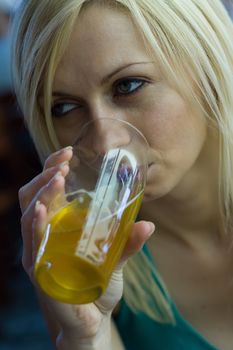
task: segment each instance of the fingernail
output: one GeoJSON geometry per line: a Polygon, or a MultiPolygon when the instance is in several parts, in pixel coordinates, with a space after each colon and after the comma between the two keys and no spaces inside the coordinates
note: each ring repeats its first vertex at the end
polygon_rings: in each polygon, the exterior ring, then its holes
{"type": "Polygon", "coordinates": [[[38,200],[37,199],[35,206],[35,211],[38,212],[39,211],[41,206],[41,202],[38,200]]]}
{"type": "Polygon", "coordinates": [[[60,149],[54,153],[57,155],[61,154],[69,150],[72,150],[74,148],[71,146],[67,146],[67,147],[60,149]]]}
{"type": "Polygon", "coordinates": [[[47,189],[48,188],[52,185],[62,177],[63,177],[61,171],[58,171],[50,180],[46,185],[47,189]]]}
{"type": "Polygon", "coordinates": [[[72,152],[73,148],[72,146],[68,146],[64,148],[60,151],[65,152],[71,150],[72,152]]]}
{"type": "Polygon", "coordinates": [[[155,229],[155,225],[151,222],[147,222],[146,225],[147,223],[148,234],[148,238],[154,233],[155,229]]]}
{"type": "Polygon", "coordinates": [[[53,178],[54,182],[55,181],[59,180],[62,176],[61,172],[59,172],[61,171],[57,172],[53,178]]]}
{"type": "Polygon", "coordinates": [[[70,162],[66,161],[64,162],[59,165],[59,169],[63,170],[62,169],[66,166],[68,166],[69,163],[70,162]]]}

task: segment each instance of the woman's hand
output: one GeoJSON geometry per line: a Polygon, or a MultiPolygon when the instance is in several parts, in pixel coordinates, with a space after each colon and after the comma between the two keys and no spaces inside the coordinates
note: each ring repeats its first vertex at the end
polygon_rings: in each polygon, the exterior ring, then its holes
{"type": "MultiPolygon", "coordinates": [[[[154,228],[153,224],[142,221],[135,224],[131,235],[120,261],[113,274],[106,292],[96,302],[84,305],[70,305],[61,303],[46,296],[43,297],[47,304],[53,316],[60,325],[62,330],[58,338],[59,348],[63,349],[70,348],[76,344],[85,348],[98,348],[99,344],[104,344],[110,337],[110,317],[112,311],[122,296],[123,285],[122,272],[122,266],[127,259],[138,251],[153,232],[154,228]]],[[[34,264],[37,252],[41,239],[41,235],[47,223],[47,208],[52,198],[63,189],[65,178],[69,171],[69,162],[72,157],[72,148],[68,147],[51,155],[46,161],[42,173],[40,174],[29,183],[19,190],[19,195],[20,205],[22,213],[21,226],[22,224],[23,250],[23,254],[22,263],[25,270],[34,284],[36,284],[33,277],[34,264]]],[[[110,349],[107,343],[106,348],[110,349]]]]}

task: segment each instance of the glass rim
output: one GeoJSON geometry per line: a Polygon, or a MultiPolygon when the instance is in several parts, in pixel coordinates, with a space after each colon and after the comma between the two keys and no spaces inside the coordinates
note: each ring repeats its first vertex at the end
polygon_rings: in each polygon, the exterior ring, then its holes
{"type": "Polygon", "coordinates": [[[147,150],[149,149],[149,144],[144,134],[135,126],[129,122],[118,118],[112,118],[102,117],[100,118],[91,120],[87,122],[82,126],[78,135],[76,139],[72,144],[72,145],[74,148],[77,144],[81,135],[85,129],[86,128],[91,124],[92,124],[98,120],[104,120],[114,122],[118,122],[123,124],[134,130],[143,140],[146,146],[147,150]]]}

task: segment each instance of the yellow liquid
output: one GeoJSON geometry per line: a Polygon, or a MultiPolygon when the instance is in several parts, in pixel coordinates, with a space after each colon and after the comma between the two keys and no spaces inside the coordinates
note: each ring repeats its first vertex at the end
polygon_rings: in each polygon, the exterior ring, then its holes
{"type": "Polygon", "coordinates": [[[85,258],[77,256],[77,247],[79,243],[88,209],[88,202],[81,205],[75,200],[59,211],[51,220],[48,226],[43,240],[39,249],[35,267],[35,276],[40,286],[45,293],[58,300],[63,302],[75,304],[82,304],[91,302],[97,299],[106,290],[110,276],[121,255],[126,243],[139,210],[142,201],[143,193],[140,193],[129,205],[123,212],[120,223],[116,232],[112,243],[106,255],[106,258],[103,263],[99,264],[94,263],[85,258]]]}

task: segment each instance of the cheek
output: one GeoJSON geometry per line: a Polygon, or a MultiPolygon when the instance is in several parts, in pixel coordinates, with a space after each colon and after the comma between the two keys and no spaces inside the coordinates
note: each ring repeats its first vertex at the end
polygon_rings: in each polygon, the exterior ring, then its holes
{"type": "Polygon", "coordinates": [[[62,124],[62,123],[54,121],[54,127],[56,135],[58,139],[59,143],[61,147],[65,147],[70,145],[74,142],[71,141],[74,139],[74,135],[73,134],[72,129],[64,127],[62,124]]]}
{"type": "Polygon", "coordinates": [[[144,133],[147,138],[149,143],[154,150],[159,152],[165,156],[167,152],[176,154],[176,152],[183,154],[192,150],[198,152],[201,147],[202,146],[206,136],[206,123],[204,117],[200,112],[195,114],[189,111],[183,99],[174,91],[168,88],[164,88],[152,98],[148,99],[144,109],[145,109],[142,128],[144,133]]]}
{"type": "Polygon", "coordinates": [[[59,142],[62,147],[70,146],[71,145],[75,142],[80,131],[80,126],[75,123],[65,120],[64,122],[62,119],[54,119],[53,123],[55,131],[56,134],[59,142]]]}
{"type": "Polygon", "coordinates": [[[191,169],[198,169],[198,160],[207,139],[207,125],[202,112],[190,112],[182,98],[172,91],[171,93],[161,96],[160,100],[152,105],[151,103],[151,108],[147,110],[147,118],[145,116],[144,131],[151,147],[151,152],[154,164],[150,170],[146,195],[146,199],[157,198],[163,196],[171,191],[184,179],[191,169]]]}

